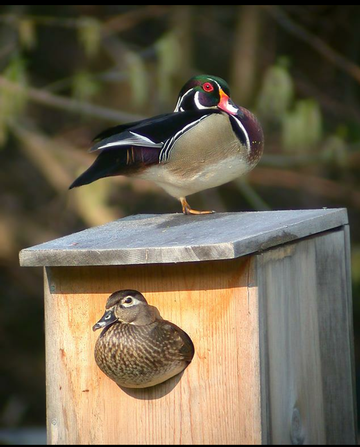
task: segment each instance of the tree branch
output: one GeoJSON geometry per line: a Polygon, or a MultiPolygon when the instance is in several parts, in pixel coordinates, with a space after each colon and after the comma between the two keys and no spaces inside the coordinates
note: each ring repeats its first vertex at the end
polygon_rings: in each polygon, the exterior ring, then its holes
{"type": "MultiPolygon", "coordinates": [[[[29,130],[13,122],[10,127],[17,138],[21,143],[21,149],[42,174],[50,185],[56,190],[59,196],[65,198],[67,194],[68,205],[71,211],[79,215],[86,224],[90,226],[97,226],[121,217],[122,212],[120,206],[115,210],[106,204],[109,192],[108,185],[105,184],[97,185],[82,189],[80,188],[73,192],[69,192],[68,188],[73,178],[60,160],[56,151],[57,144],[51,139],[37,133],[29,130]]],[[[60,148],[57,152],[61,152],[60,148]]]]}
{"type": "Polygon", "coordinates": [[[276,169],[260,167],[256,167],[249,175],[249,181],[250,183],[268,187],[277,187],[301,191],[306,191],[314,195],[325,197],[330,200],[338,200],[342,202],[347,202],[360,210],[360,192],[355,190],[352,185],[345,185],[339,182],[311,175],[283,169],[276,169]]]}
{"type": "Polygon", "coordinates": [[[360,83],[360,67],[336,51],[321,39],[296,23],[280,8],[274,5],[261,5],[277,22],[280,26],[301,40],[307,43],[316,51],[338,68],[345,72],[352,77],[358,82],[360,83]]]}
{"type": "Polygon", "coordinates": [[[24,87],[18,84],[12,82],[1,76],[0,77],[0,87],[4,87],[15,92],[24,92],[30,100],[39,104],[62,110],[69,112],[96,118],[102,119],[116,123],[123,122],[129,122],[144,119],[144,116],[121,111],[119,111],[96,105],[85,102],[81,102],[73,99],[55,95],[44,90],[31,87],[24,87]]]}

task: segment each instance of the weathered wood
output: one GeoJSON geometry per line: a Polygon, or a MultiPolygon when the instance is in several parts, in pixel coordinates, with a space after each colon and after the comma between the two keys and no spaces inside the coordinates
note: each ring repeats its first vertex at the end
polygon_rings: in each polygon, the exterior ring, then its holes
{"type": "Polygon", "coordinates": [[[353,353],[349,302],[349,281],[347,276],[344,237],[343,229],[266,251],[258,256],[259,293],[261,321],[261,357],[262,369],[263,429],[267,436],[267,443],[274,444],[356,444],[356,436],[352,359],[353,353]]]}
{"type": "Polygon", "coordinates": [[[46,324],[47,410],[49,441],[52,444],[261,444],[261,431],[257,289],[248,285],[253,283],[254,264],[250,259],[243,259],[221,262],[155,266],[47,268],[45,284],[46,324]],[[102,373],[96,365],[93,356],[94,345],[99,334],[92,331],[92,326],[102,314],[108,295],[119,288],[136,288],[144,294],[150,303],[158,307],[163,317],[177,324],[189,334],[195,345],[195,358],[182,375],[150,389],[124,391],[102,373]]]}
{"type": "Polygon", "coordinates": [[[22,266],[66,266],[123,265],[201,261],[227,259],[232,259],[345,225],[348,221],[346,209],[323,209],[321,210],[302,210],[238,213],[218,213],[200,216],[185,216],[181,214],[132,216],[94,228],[89,229],[49,242],[20,251],[20,262],[22,266]]]}
{"type": "Polygon", "coordinates": [[[219,214],[204,216],[165,215],[151,216],[134,216],[21,251],[21,265],[45,266],[45,317],[46,339],[47,412],[49,442],[55,444],[356,444],[356,425],[349,231],[346,209],[219,214]],[[94,346],[99,333],[92,332],[92,327],[102,314],[107,297],[114,291],[127,288],[138,289],[168,319],[183,328],[191,337],[195,346],[195,357],[183,374],[153,388],[136,390],[121,389],[101,372],[94,361],[94,346]]]}

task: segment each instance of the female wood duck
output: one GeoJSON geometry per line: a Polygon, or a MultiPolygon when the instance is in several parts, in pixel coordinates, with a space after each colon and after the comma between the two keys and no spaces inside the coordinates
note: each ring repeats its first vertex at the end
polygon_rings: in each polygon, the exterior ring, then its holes
{"type": "Polygon", "coordinates": [[[188,195],[229,182],[251,170],[258,162],[262,155],[264,139],[262,129],[255,116],[245,108],[235,105],[231,99],[228,84],[218,76],[199,75],[190,79],[181,90],[177,102],[174,112],[135,122],[117,126],[104,131],[94,139],[95,144],[90,151],[101,151],[92,165],[72,183],[71,188],[87,184],[104,177],[119,175],[125,175],[153,181],[171,195],[181,201],[183,214],[207,214],[213,211],[198,211],[191,209],[186,199],[188,195]]]}
{"type": "Polygon", "coordinates": [[[194,354],[194,346],[188,335],[173,323],[162,319],[157,308],[149,305],[143,295],[135,290],[122,290],[114,293],[108,298],[104,315],[93,327],[94,331],[102,327],[103,329],[95,345],[95,360],[100,369],[120,386],[131,388],[143,388],[156,385],[176,375],[185,369],[190,363],[194,354]]]}

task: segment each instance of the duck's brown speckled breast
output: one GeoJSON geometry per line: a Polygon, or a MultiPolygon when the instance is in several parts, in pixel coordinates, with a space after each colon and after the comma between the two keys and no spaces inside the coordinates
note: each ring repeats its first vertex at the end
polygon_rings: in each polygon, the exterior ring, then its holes
{"type": "MultiPolygon", "coordinates": [[[[95,346],[95,361],[102,371],[119,385],[132,388],[151,386],[166,380],[184,369],[188,364],[181,352],[182,343],[180,338],[170,338],[171,332],[167,331],[165,327],[159,328],[159,322],[155,322],[149,325],[137,326],[118,322],[103,330],[98,339],[95,346]]],[[[162,325],[171,324],[164,321],[162,325]]]]}

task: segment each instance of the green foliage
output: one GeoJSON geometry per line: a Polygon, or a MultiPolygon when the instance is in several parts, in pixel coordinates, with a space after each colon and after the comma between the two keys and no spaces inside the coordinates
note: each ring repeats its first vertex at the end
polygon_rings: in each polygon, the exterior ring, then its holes
{"type": "Polygon", "coordinates": [[[161,103],[168,101],[172,90],[172,78],[181,67],[181,63],[182,57],[181,58],[182,50],[179,41],[178,34],[175,32],[169,32],[162,37],[156,44],[156,48],[158,59],[158,97],[161,103]]]}
{"type": "Polygon", "coordinates": [[[101,87],[98,81],[96,81],[92,75],[87,72],[83,71],[74,75],[72,82],[72,96],[76,99],[80,101],[86,101],[90,99],[99,92],[101,87]]]}
{"type": "Polygon", "coordinates": [[[325,162],[334,164],[343,168],[348,167],[348,153],[346,139],[345,139],[347,133],[345,127],[341,126],[336,133],[327,137],[324,142],[323,146],[322,157],[325,162]]]}
{"type": "Polygon", "coordinates": [[[294,88],[293,81],[284,59],[280,59],[278,63],[267,70],[264,77],[263,82],[257,102],[257,113],[267,122],[276,124],[280,123],[288,111],[294,96],[294,88]]]}
{"type": "Polygon", "coordinates": [[[142,59],[139,55],[134,52],[129,51],[126,56],[127,64],[128,76],[130,84],[133,102],[135,106],[143,106],[145,103],[148,96],[149,84],[147,69],[142,59]]]}
{"type": "Polygon", "coordinates": [[[294,153],[299,152],[310,152],[314,150],[322,138],[322,117],[319,105],[314,99],[305,99],[297,101],[293,110],[288,112],[283,116],[282,125],[282,146],[285,151],[294,153]]]}
{"type": "Polygon", "coordinates": [[[100,47],[101,37],[101,23],[97,19],[90,17],[83,17],[79,19],[78,34],[78,38],[84,49],[84,50],[88,57],[92,57],[96,55],[100,47]]]}
{"type": "Polygon", "coordinates": [[[18,27],[19,39],[20,43],[25,49],[30,50],[36,47],[36,29],[35,24],[33,20],[23,18],[18,21],[18,27]]]}
{"type": "Polygon", "coordinates": [[[323,137],[322,124],[322,116],[320,108],[317,102],[313,99],[304,99],[295,101],[294,83],[288,69],[288,63],[284,58],[280,58],[277,64],[269,68],[264,77],[263,82],[257,102],[257,112],[262,122],[266,126],[275,126],[279,129],[281,140],[283,150],[290,153],[309,152],[313,151],[320,142],[323,137]]]}
{"type": "Polygon", "coordinates": [[[26,90],[23,88],[27,86],[25,63],[21,57],[17,56],[12,58],[2,74],[3,78],[15,84],[19,85],[20,89],[16,90],[11,89],[5,85],[0,85],[0,146],[6,142],[8,130],[8,123],[12,120],[16,119],[23,111],[27,102],[26,90]]]}

